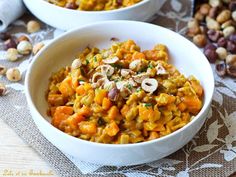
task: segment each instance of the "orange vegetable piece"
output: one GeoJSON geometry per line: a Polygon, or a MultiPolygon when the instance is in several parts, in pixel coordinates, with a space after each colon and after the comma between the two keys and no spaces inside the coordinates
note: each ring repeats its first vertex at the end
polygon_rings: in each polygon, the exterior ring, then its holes
{"type": "Polygon", "coordinates": [[[59,91],[61,92],[64,97],[72,96],[74,93],[74,89],[72,87],[72,81],[71,77],[66,77],[61,83],[59,87],[59,91]]]}
{"type": "Polygon", "coordinates": [[[83,85],[79,85],[76,89],[76,93],[79,95],[84,95],[86,93],[85,89],[83,85]]]}
{"type": "Polygon", "coordinates": [[[178,109],[182,112],[185,111],[187,107],[186,106],[182,101],[179,105],[178,103],[178,107],[177,105],[178,109]]]}
{"type": "Polygon", "coordinates": [[[77,113],[79,114],[77,115],[86,116],[90,116],[92,112],[91,113],[91,109],[87,106],[84,106],[80,109],[79,109],[77,113]]]}
{"type": "Polygon", "coordinates": [[[140,52],[134,52],[132,56],[132,60],[143,59],[145,59],[146,58],[144,54],[140,52]]]}
{"type": "Polygon", "coordinates": [[[105,129],[106,133],[110,136],[114,136],[119,132],[119,128],[117,124],[116,125],[115,121],[113,121],[105,127],[105,129]]]}
{"type": "Polygon", "coordinates": [[[158,133],[153,131],[151,132],[150,133],[148,140],[151,140],[156,139],[160,137],[158,133]]]}
{"type": "Polygon", "coordinates": [[[83,121],[79,123],[79,128],[81,132],[81,133],[86,134],[95,134],[97,130],[97,127],[95,123],[93,122],[92,122],[83,121]]]}
{"type": "Polygon", "coordinates": [[[184,104],[186,104],[187,109],[190,113],[197,114],[200,110],[202,106],[202,101],[196,96],[184,96],[186,97],[182,97],[182,100],[184,104]]]}
{"type": "Polygon", "coordinates": [[[80,115],[77,113],[76,113],[71,116],[67,118],[69,119],[66,120],[68,124],[73,130],[77,129],[78,125],[78,123],[85,120],[85,118],[81,115],[80,115]]]}
{"type": "Polygon", "coordinates": [[[112,106],[109,110],[108,113],[108,117],[110,120],[114,120],[115,118],[119,116],[119,110],[116,106],[112,106]]]}
{"type": "Polygon", "coordinates": [[[122,108],[121,111],[122,116],[125,117],[126,117],[127,114],[129,110],[130,109],[128,105],[125,104],[122,108]]]}
{"type": "Polygon", "coordinates": [[[102,105],[103,98],[106,97],[107,97],[108,92],[106,91],[108,90],[103,89],[99,89],[95,91],[95,98],[94,99],[95,103],[100,104],[98,105],[102,105]]]}
{"type": "Polygon", "coordinates": [[[190,81],[191,83],[191,85],[198,96],[201,97],[203,94],[203,89],[201,85],[196,81],[190,81]]]}
{"type": "Polygon", "coordinates": [[[109,99],[105,97],[104,99],[103,97],[102,107],[104,110],[108,110],[112,105],[112,102],[109,100],[111,99],[109,99]]]}
{"type": "Polygon", "coordinates": [[[73,114],[73,108],[68,106],[61,106],[57,107],[53,116],[52,121],[52,125],[58,128],[59,128],[60,123],[64,120],[66,120],[69,116],[73,114]]]}
{"type": "Polygon", "coordinates": [[[65,102],[62,94],[49,94],[48,97],[48,103],[53,106],[59,106],[64,105],[65,102]]]}
{"type": "Polygon", "coordinates": [[[153,110],[153,108],[148,106],[140,105],[139,108],[139,118],[143,120],[149,121],[150,120],[156,120],[160,119],[160,112],[157,110],[153,110]]]}

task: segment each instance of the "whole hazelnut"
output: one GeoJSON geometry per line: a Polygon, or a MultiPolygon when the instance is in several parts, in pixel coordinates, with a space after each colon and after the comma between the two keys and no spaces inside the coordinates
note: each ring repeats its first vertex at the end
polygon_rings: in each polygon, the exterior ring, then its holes
{"type": "Polygon", "coordinates": [[[231,54],[227,56],[226,59],[226,64],[232,66],[236,66],[236,55],[231,54]]]}
{"type": "Polygon", "coordinates": [[[209,4],[213,7],[220,7],[222,5],[221,0],[209,0],[209,4]]]}
{"type": "Polygon", "coordinates": [[[223,31],[224,37],[226,37],[226,38],[235,32],[235,28],[233,26],[230,26],[226,27],[223,31]]]}
{"type": "Polygon", "coordinates": [[[227,69],[227,74],[232,77],[236,77],[236,66],[227,66],[226,71],[227,69]]]}
{"type": "Polygon", "coordinates": [[[221,24],[225,22],[231,18],[231,11],[228,10],[224,10],[217,16],[216,21],[221,24]]]}
{"type": "Polygon", "coordinates": [[[219,59],[223,60],[226,59],[226,58],[228,54],[226,49],[222,47],[220,47],[216,49],[216,53],[217,53],[219,59]]]}
{"type": "Polygon", "coordinates": [[[74,69],[79,69],[77,68],[81,67],[82,63],[80,59],[78,58],[79,59],[75,59],[72,63],[71,68],[74,69]]]}
{"type": "Polygon", "coordinates": [[[0,96],[2,96],[6,95],[7,91],[7,90],[6,86],[2,83],[0,83],[0,96]]]}
{"type": "Polygon", "coordinates": [[[195,43],[198,47],[202,47],[201,48],[205,46],[207,42],[205,35],[201,34],[199,34],[193,37],[193,39],[194,45],[195,43]]]}
{"type": "Polygon", "coordinates": [[[197,20],[196,19],[192,19],[188,22],[187,27],[191,29],[192,28],[200,27],[199,26],[199,24],[197,20]]]}
{"type": "Polygon", "coordinates": [[[15,40],[12,38],[9,39],[4,42],[4,49],[7,50],[10,48],[16,48],[17,44],[15,40]]]}
{"type": "Polygon", "coordinates": [[[16,82],[20,80],[21,80],[21,74],[19,70],[20,69],[15,68],[11,68],[7,70],[6,75],[7,79],[10,81],[16,82]]]}
{"type": "Polygon", "coordinates": [[[5,66],[1,65],[0,66],[0,75],[5,75],[5,74],[7,70],[7,68],[5,66]]]}
{"type": "Polygon", "coordinates": [[[224,61],[219,63],[218,63],[215,65],[216,73],[221,77],[225,76],[227,71],[226,70],[226,65],[224,61]]]}
{"type": "Polygon", "coordinates": [[[40,24],[36,21],[32,20],[28,22],[27,25],[27,31],[30,33],[34,33],[39,31],[41,27],[40,28],[40,24]]]}
{"type": "Polygon", "coordinates": [[[211,49],[208,49],[204,51],[204,53],[210,63],[215,63],[215,62],[217,59],[217,55],[216,51],[211,49]]]}
{"type": "Polygon", "coordinates": [[[221,32],[217,30],[218,31],[211,29],[207,31],[207,35],[210,40],[214,42],[216,42],[221,36],[222,38],[222,33],[221,32]]]}
{"type": "Polygon", "coordinates": [[[236,34],[233,34],[229,36],[229,40],[235,43],[236,45],[236,34]]]}
{"type": "Polygon", "coordinates": [[[219,38],[219,40],[217,42],[218,47],[226,47],[227,45],[227,39],[226,39],[223,37],[219,38]]]}
{"type": "Polygon", "coordinates": [[[229,4],[229,10],[231,11],[235,11],[236,9],[236,2],[235,1],[231,1],[229,4]]]}
{"type": "Polygon", "coordinates": [[[6,41],[7,40],[11,38],[11,37],[10,33],[6,32],[1,32],[0,35],[0,40],[6,41]]]}
{"type": "Polygon", "coordinates": [[[44,46],[44,43],[40,42],[38,43],[33,46],[33,50],[32,51],[35,56],[44,46]]]}
{"type": "Polygon", "coordinates": [[[206,17],[206,24],[208,29],[219,30],[220,30],[220,25],[215,19],[208,17],[206,17]]]}
{"type": "Polygon", "coordinates": [[[236,43],[235,45],[232,41],[228,41],[227,44],[227,50],[233,54],[235,54],[236,52],[236,43]]]}
{"type": "Polygon", "coordinates": [[[212,50],[216,50],[216,46],[210,43],[208,44],[204,47],[204,51],[208,50],[208,49],[212,50]]]}
{"type": "Polygon", "coordinates": [[[20,43],[22,41],[29,41],[29,38],[27,36],[23,35],[22,35],[18,38],[17,39],[18,43],[20,43]]]}
{"type": "Polygon", "coordinates": [[[229,26],[233,26],[234,24],[233,20],[229,20],[225,22],[221,25],[222,30],[223,29],[224,29],[229,26]]]}
{"type": "Polygon", "coordinates": [[[10,61],[16,61],[18,58],[18,53],[17,49],[13,48],[9,48],[7,51],[6,58],[10,61]]]}
{"type": "Polygon", "coordinates": [[[208,15],[210,8],[211,8],[209,4],[205,3],[200,6],[200,10],[199,10],[201,14],[206,15],[204,16],[208,15]]]}
{"type": "Polygon", "coordinates": [[[120,91],[116,88],[112,88],[108,93],[108,98],[112,101],[117,101],[118,100],[120,91]]]}
{"type": "Polygon", "coordinates": [[[25,55],[30,54],[30,53],[32,50],[32,46],[30,42],[28,41],[22,41],[17,45],[17,49],[19,53],[25,55]]]}
{"type": "Polygon", "coordinates": [[[195,19],[199,21],[203,21],[204,19],[204,15],[202,14],[198,11],[197,11],[194,16],[194,20],[195,19]]]}

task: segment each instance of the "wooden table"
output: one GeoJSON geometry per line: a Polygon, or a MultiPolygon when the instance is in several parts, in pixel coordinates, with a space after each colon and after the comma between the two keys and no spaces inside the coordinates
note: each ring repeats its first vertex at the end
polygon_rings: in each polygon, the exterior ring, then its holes
{"type": "Polygon", "coordinates": [[[30,146],[23,142],[23,140],[5,123],[0,118],[0,176],[25,176],[23,177],[32,176],[57,177],[56,173],[52,169],[47,162],[44,161],[30,146]]]}

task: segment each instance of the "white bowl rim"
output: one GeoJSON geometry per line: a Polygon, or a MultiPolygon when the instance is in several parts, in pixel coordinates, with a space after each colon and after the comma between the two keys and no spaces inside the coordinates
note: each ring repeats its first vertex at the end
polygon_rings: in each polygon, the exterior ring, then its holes
{"type": "Polygon", "coordinates": [[[104,11],[106,10],[100,11],[89,11],[75,10],[62,7],[55,5],[50,3],[45,0],[37,0],[39,1],[43,1],[41,2],[48,4],[46,5],[50,5],[53,8],[60,10],[65,10],[65,11],[73,13],[73,12],[78,13],[79,13],[87,15],[91,14],[95,15],[99,15],[100,13],[100,15],[105,14],[109,15],[110,13],[123,12],[140,6],[150,1],[153,1],[151,0],[143,0],[135,4],[130,6],[117,9],[110,10],[104,11]]]}
{"type": "Polygon", "coordinates": [[[55,130],[55,133],[59,133],[60,135],[68,138],[72,141],[78,141],[82,143],[87,143],[91,146],[97,146],[107,148],[124,148],[140,146],[145,146],[154,143],[158,143],[159,141],[163,141],[174,136],[182,131],[183,131],[196,122],[199,118],[207,109],[210,105],[212,100],[215,85],[214,84],[214,77],[212,69],[210,64],[204,54],[191,42],[186,38],[175,32],[169,29],[156,25],[144,22],[135,21],[123,20],[114,20],[116,21],[109,20],[111,21],[106,21],[98,22],[81,26],[82,27],[75,28],[72,30],[68,31],[61,35],[55,38],[50,44],[46,46],[35,55],[26,74],[25,81],[26,97],[28,104],[28,106],[32,106],[29,108],[33,109],[34,113],[37,113],[37,115],[31,115],[32,117],[35,116],[39,117],[38,116],[42,119],[43,123],[48,125],[55,130]],[[55,43],[59,41],[69,34],[78,31],[88,28],[94,27],[102,25],[104,26],[109,25],[114,23],[119,24],[127,25],[131,25],[131,23],[135,24],[146,25],[161,29],[162,30],[166,30],[170,33],[177,35],[183,39],[186,43],[200,52],[199,55],[203,55],[202,56],[207,62],[207,66],[210,71],[211,75],[207,76],[209,79],[209,81],[213,81],[212,85],[212,89],[209,93],[210,97],[207,102],[204,103],[202,108],[200,112],[195,116],[193,120],[192,120],[183,127],[169,134],[159,138],[152,140],[144,142],[129,144],[109,144],[93,142],[74,137],[63,132],[52,125],[40,114],[32,100],[30,94],[29,89],[30,91],[29,84],[28,85],[31,71],[34,64],[37,60],[37,59],[44,51],[45,50],[55,43]],[[205,108],[204,110],[202,109],[205,108]]]}

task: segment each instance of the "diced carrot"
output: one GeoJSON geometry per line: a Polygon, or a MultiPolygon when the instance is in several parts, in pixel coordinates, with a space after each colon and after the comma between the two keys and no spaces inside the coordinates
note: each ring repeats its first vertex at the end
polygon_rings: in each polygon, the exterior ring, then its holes
{"type": "Polygon", "coordinates": [[[126,116],[129,110],[130,109],[128,105],[125,104],[122,108],[121,110],[121,114],[123,117],[127,117],[126,116]]]}
{"type": "Polygon", "coordinates": [[[97,104],[102,105],[103,98],[106,97],[107,97],[108,92],[106,91],[108,90],[102,89],[97,89],[95,92],[95,96],[94,100],[97,104]]]}
{"type": "Polygon", "coordinates": [[[108,113],[108,117],[110,120],[114,120],[115,118],[119,116],[119,110],[116,106],[112,106],[109,110],[108,113]]]}
{"type": "Polygon", "coordinates": [[[182,120],[186,122],[189,122],[190,120],[190,116],[188,112],[184,112],[183,114],[182,112],[182,120]]]}
{"type": "Polygon", "coordinates": [[[155,121],[159,119],[160,119],[160,112],[157,110],[153,110],[153,108],[148,106],[140,105],[139,106],[139,118],[146,121],[155,121]]]}
{"type": "Polygon", "coordinates": [[[53,125],[58,128],[59,128],[60,123],[64,120],[66,120],[69,116],[73,114],[73,108],[68,106],[60,106],[58,107],[57,107],[53,116],[52,121],[52,125],[53,125]]]}
{"type": "Polygon", "coordinates": [[[49,94],[48,97],[48,103],[53,106],[60,106],[64,105],[65,101],[64,102],[64,98],[62,94],[49,94]]]}
{"type": "Polygon", "coordinates": [[[91,113],[91,109],[87,106],[84,106],[80,109],[79,109],[77,113],[82,116],[90,116],[92,112],[91,113]]]}
{"type": "Polygon", "coordinates": [[[157,123],[155,129],[154,127],[153,131],[159,131],[157,132],[165,131],[165,129],[164,124],[160,123],[157,123]]]}
{"type": "Polygon", "coordinates": [[[178,109],[182,112],[186,110],[186,106],[182,101],[181,103],[177,105],[178,109]]]}
{"type": "Polygon", "coordinates": [[[191,83],[192,86],[197,95],[200,97],[203,95],[203,89],[200,84],[196,81],[192,80],[191,83]]]}
{"type": "Polygon", "coordinates": [[[59,87],[59,91],[61,92],[64,97],[72,96],[74,93],[74,89],[72,87],[72,81],[71,76],[70,78],[69,76],[65,78],[61,83],[59,87]]]}
{"type": "Polygon", "coordinates": [[[81,132],[81,133],[86,134],[95,134],[97,130],[96,124],[93,122],[91,122],[83,121],[79,123],[79,128],[81,132]]]}
{"type": "Polygon", "coordinates": [[[79,85],[76,89],[76,93],[79,95],[84,95],[86,92],[84,86],[85,85],[79,85]]]}
{"type": "Polygon", "coordinates": [[[156,139],[160,137],[158,133],[153,131],[151,132],[150,133],[148,140],[151,140],[156,139]]]}
{"type": "Polygon", "coordinates": [[[51,107],[50,110],[50,115],[53,116],[55,112],[57,107],[51,107]]]}
{"type": "Polygon", "coordinates": [[[112,105],[112,102],[109,100],[111,99],[109,99],[105,97],[104,99],[103,97],[102,107],[104,110],[108,110],[112,105]]]}
{"type": "Polygon", "coordinates": [[[76,113],[71,116],[67,118],[69,119],[66,120],[68,124],[71,128],[75,130],[76,128],[77,130],[78,124],[78,123],[85,120],[85,118],[81,115],[80,115],[77,113],[76,113]]]}
{"type": "Polygon", "coordinates": [[[182,100],[184,104],[186,104],[187,109],[190,113],[197,114],[200,110],[202,106],[202,103],[200,99],[196,96],[184,96],[186,97],[182,97],[182,100]]]}
{"type": "Polygon", "coordinates": [[[143,59],[145,59],[146,58],[144,54],[140,52],[134,52],[132,56],[132,60],[143,59]]]}
{"type": "Polygon", "coordinates": [[[105,127],[105,129],[106,133],[110,136],[114,136],[119,132],[119,128],[117,124],[116,125],[115,121],[113,121],[105,127]]]}

